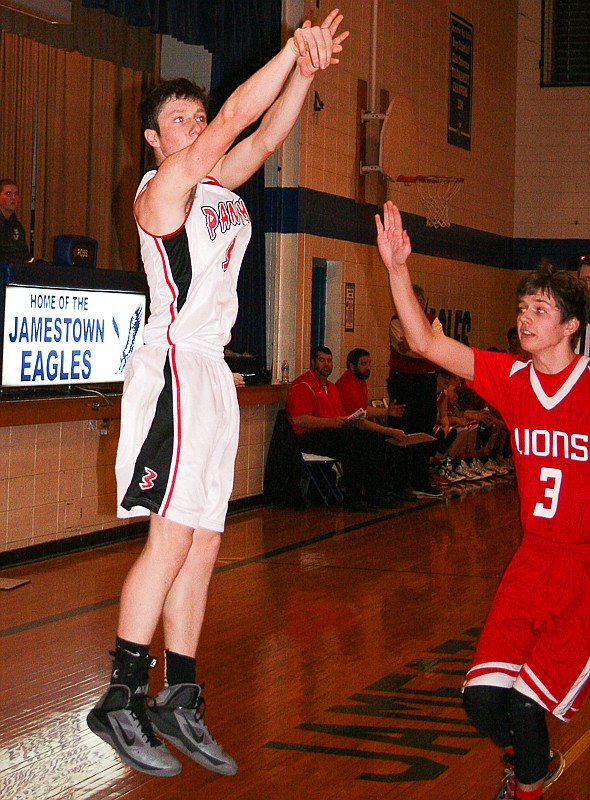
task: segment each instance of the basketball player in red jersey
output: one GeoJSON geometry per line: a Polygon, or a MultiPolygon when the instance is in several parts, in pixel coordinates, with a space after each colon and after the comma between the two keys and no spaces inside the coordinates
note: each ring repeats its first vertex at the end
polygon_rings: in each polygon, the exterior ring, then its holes
{"type": "Polygon", "coordinates": [[[209,585],[220,544],[232,483],[239,428],[239,410],[232,374],[222,355],[237,314],[237,278],[250,233],[250,219],[242,199],[234,193],[282,144],[295,124],[317,72],[336,64],[347,32],[337,33],[343,16],[335,9],[316,27],[306,20],[275,57],[233,92],[209,124],[201,88],[184,79],[160,83],[143,98],[140,108],[145,139],[152,148],[158,168],[148,172],[139,186],[134,208],[150,295],[150,313],[142,346],[135,351],[126,367],[116,471],[120,516],[150,515],[147,543],[126,578],[122,592],[110,687],[87,717],[89,728],[114,748],[122,760],[141,772],[164,777],[179,774],[182,764],[161,740],[160,736],[201,766],[223,775],[234,775],[238,766],[211,735],[203,719],[202,687],[196,683],[196,652],[204,616],[209,585]],[[151,641],[160,619],[164,622],[165,686],[149,704],[146,700],[151,641]],[[233,146],[237,137],[263,114],[259,128],[233,146]]]}
{"type": "Polygon", "coordinates": [[[549,750],[546,711],[567,722],[580,707],[590,686],[590,503],[584,501],[590,490],[590,425],[580,410],[590,407],[590,359],[573,353],[581,330],[585,328],[589,313],[589,293],[574,274],[556,270],[548,263],[523,278],[517,290],[518,306],[517,327],[522,347],[531,355],[526,362],[507,354],[476,350],[432,331],[414,297],[406,262],[412,248],[398,210],[390,201],[384,205],[383,218],[376,217],[378,248],[389,276],[392,295],[411,348],[424,357],[469,380],[476,391],[501,412],[511,432],[521,506],[522,542],[504,575],[484,627],[463,690],[465,707],[474,726],[504,749],[508,768],[497,799],[540,800],[544,790],[564,768],[562,756],[549,750]]]}

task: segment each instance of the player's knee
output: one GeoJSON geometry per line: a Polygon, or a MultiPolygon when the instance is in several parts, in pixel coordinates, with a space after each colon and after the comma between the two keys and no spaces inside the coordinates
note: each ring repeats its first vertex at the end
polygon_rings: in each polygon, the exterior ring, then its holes
{"type": "Polygon", "coordinates": [[[501,747],[508,747],[511,743],[511,737],[509,709],[510,690],[505,688],[481,685],[479,686],[467,686],[463,691],[463,700],[465,709],[470,721],[478,731],[489,738],[501,747]]]}
{"type": "Polygon", "coordinates": [[[510,712],[513,736],[515,756],[515,772],[518,782],[525,784],[534,784],[546,775],[549,761],[549,739],[546,721],[546,712],[538,703],[514,689],[510,690],[510,712]]]}

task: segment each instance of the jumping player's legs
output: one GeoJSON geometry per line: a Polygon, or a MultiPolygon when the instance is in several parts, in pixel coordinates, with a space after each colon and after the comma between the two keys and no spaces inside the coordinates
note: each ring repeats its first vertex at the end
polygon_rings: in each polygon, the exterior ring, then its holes
{"type": "Polygon", "coordinates": [[[164,638],[166,650],[195,658],[195,656],[205,613],[209,586],[221,542],[221,533],[200,528],[192,534],[192,544],[183,564],[174,581],[166,598],[163,609],[164,638]]]}
{"type": "Polygon", "coordinates": [[[110,688],[88,716],[89,727],[116,750],[122,759],[140,771],[163,776],[177,774],[181,765],[154,734],[159,734],[199,764],[226,776],[236,773],[237,764],[211,736],[203,719],[202,687],[196,684],[196,650],[203,622],[209,584],[220,544],[232,484],[239,429],[239,412],[233,378],[223,359],[210,359],[192,351],[170,352],[144,346],[142,358],[136,359],[127,384],[132,387],[126,407],[127,437],[119,446],[117,478],[123,510],[130,513],[152,511],[147,544],[125,580],[110,688]],[[149,704],[147,700],[148,668],[153,663],[148,649],[161,615],[164,623],[166,685],[149,704]],[[156,392],[146,392],[143,385],[156,386],[156,392]]]}
{"type": "Polygon", "coordinates": [[[119,637],[128,641],[150,645],[167,597],[190,552],[193,541],[193,530],[152,513],[150,517],[150,526],[146,545],[129,572],[123,586],[120,604],[119,621],[117,631],[119,637]]]}
{"type": "Polygon", "coordinates": [[[204,703],[201,686],[196,684],[196,652],[204,618],[209,586],[221,541],[221,532],[197,528],[192,535],[192,544],[164,602],[163,617],[165,648],[165,688],[160,691],[147,709],[149,720],[157,733],[201,766],[223,775],[233,775],[237,770],[237,764],[211,735],[203,719],[204,703]]]}
{"type": "Polygon", "coordinates": [[[88,715],[87,722],[92,731],[114,748],[123,761],[137,770],[148,774],[165,777],[176,775],[181,771],[181,764],[155,735],[147,713],[146,700],[149,668],[152,664],[149,648],[167,596],[188,556],[193,539],[193,529],[151,514],[150,527],[146,544],[127,576],[122,590],[118,628],[109,688],[88,715]]]}
{"type": "Polygon", "coordinates": [[[165,645],[169,650],[194,657],[204,617],[209,584],[220,546],[221,533],[201,529],[193,530],[152,513],[148,539],[142,552],[128,574],[122,590],[117,636],[128,641],[149,644],[163,612],[165,645]]]}
{"type": "Polygon", "coordinates": [[[196,684],[196,650],[202,626],[210,581],[220,544],[221,533],[200,528],[196,531],[152,514],[147,544],[126,579],[122,594],[120,617],[110,687],[88,716],[89,727],[115,749],[123,760],[139,771],[163,777],[179,774],[181,765],[156,736],[155,731],[203,767],[221,774],[234,775],[238,766],[211,735],[203,719],[202,688],[196,684]],[[152,661],[148,651],[159,617],[163,615],[166,650],[166,686],[149,706],[146,701],[149,669],[152,661]]]}

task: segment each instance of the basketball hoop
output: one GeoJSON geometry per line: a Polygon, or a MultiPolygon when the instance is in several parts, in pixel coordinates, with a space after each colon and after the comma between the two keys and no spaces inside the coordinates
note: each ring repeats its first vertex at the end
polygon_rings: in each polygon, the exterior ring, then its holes
{"type": "Polygon", "coordinates": [[[457,193],[464,182],[464,178],[436,175],[419,175],[413,176],[399,175],[394,181],[404,184],[415,184],[425,212],[427,226],[436,228],[443,227],[451,227],[448,213],[449,202],[457,193]]]}

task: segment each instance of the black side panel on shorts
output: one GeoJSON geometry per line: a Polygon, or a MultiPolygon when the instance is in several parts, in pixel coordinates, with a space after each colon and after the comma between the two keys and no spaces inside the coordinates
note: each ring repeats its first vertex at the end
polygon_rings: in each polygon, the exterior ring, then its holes
{"type": "Polygon", "coordinates": [[[160,510],[168,482],[172,463],[174,435],[174,425],[172,383],[170,357],[168,354],[164,368],[164,385],[157,402],[155,414],[149,431],[137,458],[132,479],[123,499],[121,505],[128,510],[135,506],[141,506],[155,512],[160,510]]]}
{"type": "Polygon", "coordinates": [[[169,238],[162,239],[163,245],[168,257],[173,279],[178,290],[178,294],[176,308],[179,313],[185,302],[192,277],[192,270],[188,240],[186,229],[183,227],[177,234],[169,238]]]}

